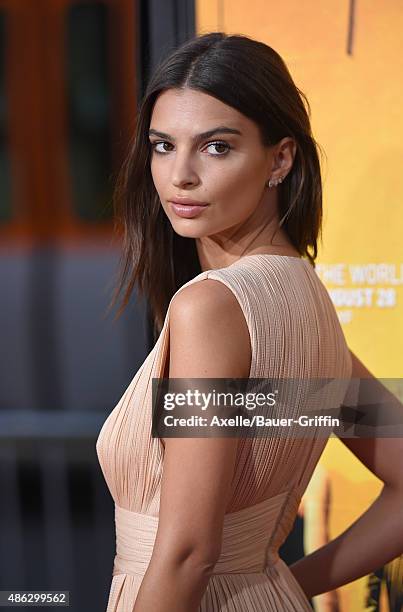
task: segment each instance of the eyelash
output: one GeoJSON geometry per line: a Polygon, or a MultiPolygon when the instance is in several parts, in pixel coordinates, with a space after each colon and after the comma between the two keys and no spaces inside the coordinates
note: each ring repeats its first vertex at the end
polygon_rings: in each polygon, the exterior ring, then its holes
{"type": "MultiPolygon", "coordinates": [[[[217,145],[222,145],[226,147],[227,147],[227,151],[224,153],[213,154],[209,154],[210,156],[215,157],[219,157],[227,155],[230,149],[232,149],[232,148],[229,144],[224,141],[220,141],[216,140],[218,141],[212,141],[206,144],[207,148],[208,146],[217,145]]],[[[155,141],[150,143],[151,145],[152,150],[158,155],[165,155],[170,152],[168,151],[165,152],[157,151],[155,147],[159,144],[163,144],[168,143],[169,145],[168,141],[155,141]]]]}

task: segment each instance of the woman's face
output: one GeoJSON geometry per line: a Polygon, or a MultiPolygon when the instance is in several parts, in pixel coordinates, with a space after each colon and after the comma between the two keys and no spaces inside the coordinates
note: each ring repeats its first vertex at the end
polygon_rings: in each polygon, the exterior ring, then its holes
{"type": "Polygon", "coordinates": [[[150,123],[151,169],[154,184],[165,212],[169,219],[175,232],[182,236],[197,238],[214,235],[244,223],[262,204],[262,199],[265,193],[265,182],[270,178],[273,161],[272,149],[261,144],[258,127],[254,122],[236,110],[208,94],[190,89],[171,89],[160,94],[155,103],[150,123]],[[187,207],[183,204],[175,207],[171,200],[185,198],[207,204],[200,208],[187,207]],[[214,130],[214,134],[206,136],[200,134],[214,130]]]}

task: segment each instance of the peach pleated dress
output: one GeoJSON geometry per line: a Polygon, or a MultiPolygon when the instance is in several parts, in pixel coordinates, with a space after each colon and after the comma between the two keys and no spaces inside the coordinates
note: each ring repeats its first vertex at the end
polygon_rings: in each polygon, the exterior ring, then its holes
{"type": "MultiPolygon", "coordinates": [[[[199,612],[313,612],[308,599],[286,564],[277,552],[292,529],[300,501],[331,433],[308,437],[278,436],[275,428],[263,437],[240,437],[230,499],[224,521],[221,553],[200,604],[199,612]]],[[[248,325],[252,353],[249,378],[304,378],[317,377],[347,379],[351,377],[351,357],[334,306],[326,289],[308,260],[292,256],[269,254],[256,254],[243,257],[226,268],[203,271],[180,288],[210,278],[225,284],[237,298],[248,325]]],[[[105,421],[96,442],[96,450],[103,474],[115,504],[116,547],[107,612],[132,612],[141,583],[151,557],[158,525],[161,483],[164,465],[164,447],[161,439],[151,437],[152,397],[152,379],[162,377],[169,354],[169,306],[163,327],[156,343],[117,404],[105,421]]],[[[322,400],[324,410],[343,401],[343,385],[338,385],[335,391],[322,400]]],[[[289,405],[300,414],[305,414],[304,398],[295,385],[289,405]]]]}

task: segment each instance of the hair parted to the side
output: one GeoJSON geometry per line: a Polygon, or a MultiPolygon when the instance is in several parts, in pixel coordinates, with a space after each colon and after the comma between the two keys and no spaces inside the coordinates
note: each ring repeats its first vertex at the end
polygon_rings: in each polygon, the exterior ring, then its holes
{"type": "Polygon", "coordinates": [[[268,45],[242,35],[227,35],[221,32],[212,32],[192,38],[175,50],[158,66],[150,80],[138,113],[135,132],[129,153],[118,175],[114,196],[115,228],[121,233],[123,242],[118,282],[109,308],[115,305],[119,296],[123,293],[123,298],[116,316],[120,316],[126,306],[136,284],[140,294],[147,299],[154,317],[154,335],[158,334],[161,330],[169,303],[176,290],[201,271],[197,253],[195,239],[182,237],[175,233],[163,209],[153,183],[150,166],[151,152],[148,134],[153,107],[159,94],[168,89],[189,88],[209,94],[242,113],[259,126],[263,145],[268,146],[276,144],[284,137],[292,137],[296,142],[296,152],[292,168],[278,189],[278,209],[280,221],[294,247],[315,266],[318,240],[321,236],[322,214],[322,185],[319,155],[322,151],[312,134],[310,123],[311,108],[305,94],[295,85],[285,63],[279,54],[268,45]]]}

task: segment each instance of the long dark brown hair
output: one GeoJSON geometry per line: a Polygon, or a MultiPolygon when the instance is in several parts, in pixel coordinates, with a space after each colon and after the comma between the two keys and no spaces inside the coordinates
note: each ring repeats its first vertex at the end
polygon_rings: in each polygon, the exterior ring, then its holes
{"type": "Polygon", "coordinates": [[[314,268],[322,221],[322,186],[319,155],[323,151],[313,137],[310,124],[311,109],[305,94],[295,85],[284,61],[270,46],[242,35],[227,35],[221,32],[212,32],[191,39],[172,52],[157,68],[150,80],[139,110],[134,137],[129,148],[129,153],[118,175],[114,197],[115,227],[122,236],[123,245],[120,263],[120,274],[110,307],[116,304],[119,295],[124,294],[116,317],[118,318],[127,305],[136,283],[141,295],[148,300],[154,323],[154,337],[160,332],[170,300],[179,287],[201,272],[195,239],[182,237],[175,233],[163,209],[153,182],[150,168],[151,152],[148,134],[153,107],[159,94],[168,89],[191,88],[211,95],[237,110],[257,124],[264,146],[274,145],[285,137],[292,137],[296,142],[296,153],[291,170],[278,188],[278,209],[280,220],[290,240],[301,256],[307,258],[314,268]]]}

